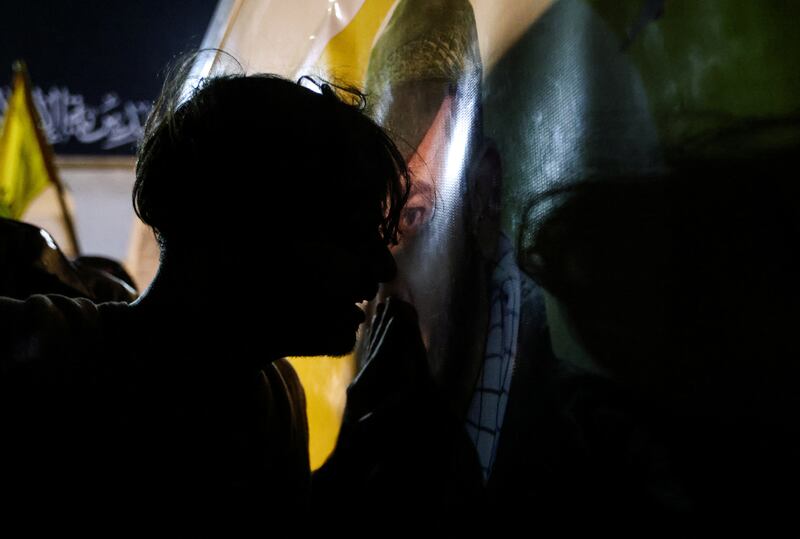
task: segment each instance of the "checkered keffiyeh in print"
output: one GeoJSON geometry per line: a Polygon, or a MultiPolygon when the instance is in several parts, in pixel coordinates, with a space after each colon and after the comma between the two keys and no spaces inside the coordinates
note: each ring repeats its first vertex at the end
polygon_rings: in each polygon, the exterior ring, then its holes
{"type": "Polygon", "coordinates": [[[509,239],[503,235],[498,246],[497,258],[491,281],[489,325],[483,367],[475,388],[466,421],[466,428],[477,449],[485,480],[491,474],[507,404],[511,380],[516,354],[521,297],[521,277],[515,261],[515,254],[509,239]]]}

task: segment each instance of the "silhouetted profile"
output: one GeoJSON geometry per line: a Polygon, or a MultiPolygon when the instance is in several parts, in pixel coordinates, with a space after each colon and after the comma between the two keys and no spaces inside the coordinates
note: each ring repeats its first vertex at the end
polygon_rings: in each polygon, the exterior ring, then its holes
{"type": "Polygon", "coordinates": [[[0,420],[8,463],[0,489],[44,504],[147,503],[192,504],[256,502],[267,512],[276,505],[303,506],[310,482],[304,397],[299,382],[284,356],[348,353],[364,316],[355,303],[375,296],[379,282],[393,278],[396,267],[386,244],[394,241],[399,212],[408,193],[404,160],[379,127],[361,113],[363,97],[322,83],[313,90],[272,75],[205,78],[185,96],[181,73],[167,84],[148,121],[138,157],[133,198],[137,214],[155,230],[162,249],[160,272],[137,303],[95,303],[58,296],[34,296],[25,301],[0,299],[0,420]]]}

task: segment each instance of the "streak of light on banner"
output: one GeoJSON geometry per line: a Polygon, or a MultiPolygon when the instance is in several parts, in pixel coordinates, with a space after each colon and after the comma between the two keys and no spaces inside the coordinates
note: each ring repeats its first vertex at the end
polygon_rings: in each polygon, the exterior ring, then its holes
{"type": "MultiPolygon", "coordinates": [[[[355,358],[353,354],[340,358],[323,357],[303,358],[290,358],[291,363],[300,378],[306,393],[309,428],[309,451],[312,470],[321,466],[335,446],[340,426],[346,398],[345,392],[356,371],[355,358]]],[[[339,82],[359,87],[363,85],[372,44],[376,34],[395,0],[372,0],[364,3],[346,27],[332,38],[324,49],[317,63],[318,70],[329,75],[339,82]]],[[[336,17],[336,2],[331,2],[330,17],[336,17]]]]}

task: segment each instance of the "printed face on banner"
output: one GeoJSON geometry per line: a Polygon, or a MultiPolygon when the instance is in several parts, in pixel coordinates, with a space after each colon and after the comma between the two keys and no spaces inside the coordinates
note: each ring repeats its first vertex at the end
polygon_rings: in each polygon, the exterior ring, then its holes
{"type": "Polygon", "coordinates": [[[367,70],[366,89],[370,114],[393,138],[407,159],[411,178],[410,196],[401,218],[399,244],[391,249],[398,267],[397,279],[382,286],[378,299],[395,296],[414,304],[432,372],[441,385],[450,386],[463,376],[469,377],[477,363],[472,352],[482,353],[485,337],[484,310],[480,299],[485,297],[487,284],[479,270],[480,260],[476,243],[475,210],[481,206],[472,157],[482,138],[479,131],[481,65],[474,16],[469,1],[455,0],[436,3],[405,0],[399,2],[383,32],[373,48],[367,70]]]}
{"type": "Polygon", "coordinates": [[[451,134],[454,99],[448,95],[441,103],[419,146],[409,155],[408,164],[412,182],[408,202],[402,213],[399,243],[391,249],[398,266],[398,276],[393,282],[382,286],[381,297],[397,296],[413,304],[417,310],[424,341],[429,351],[429,358],[435,372],[441,371],[449,353],[447,349],[448,335],[458,329],[452,325],[458,321],[452,308],[460,303],[459,298],[465,291],[457,289],[463,280],[461,274],[471,259],[468,255],[469,243],[463,194],[466,189],[462,156],[454,156],[451,134]]]}
{"type": "Polygon", "coordinates": [[[439,178],[445,171],[445,155],[447,147],[447,122],[450,116],[452,105],[452,98],[447,97],[442,103],[433,121],[418,148],[413,152],[408,160],[409,171],[412,178],[411,189],[407,203],[402,213],[400,229],[404,243],[411,241],[426,229],[431,220],[436,203],[437,184],[439,178]]]}

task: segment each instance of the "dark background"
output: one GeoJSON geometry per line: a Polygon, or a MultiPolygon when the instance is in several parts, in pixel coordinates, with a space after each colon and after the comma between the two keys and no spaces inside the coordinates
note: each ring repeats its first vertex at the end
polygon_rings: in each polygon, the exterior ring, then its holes
{"type": "MultiPolygon", "coordinates": [[[[181,53],[195,49],[200,45],[218,0],[84,0],[80,1],[40,0],[1,0],[0,5],[0,85],[6,97],[12,74],[11,68],[14,60],[22,58],[26,61],[33,84],[46,95],[54,89],[61,94],[82,95],[89,116],[81,121],[83,125],[102,124],[101,114],[123,111],[119,118],[131,125],[125,112],[125,103],[136,105],[142,119],[147,107],[157,95],[163,82],[164,68],[181,53]],[[106,95],[114,93],[119,97],[119,105],[111,110],[98,110],[106,95]]],[[[115,145],[107,141],[81,142],[61,129],[61,140],[55,140],[55,152],[62,154],[129,154],[133,152],[134,144],[115,145]]],[[[71,115],[83,113],[75,108],[72,99],[71,115]]],[[[67,118],[66,112],[58,117],[67,118]]]]}

